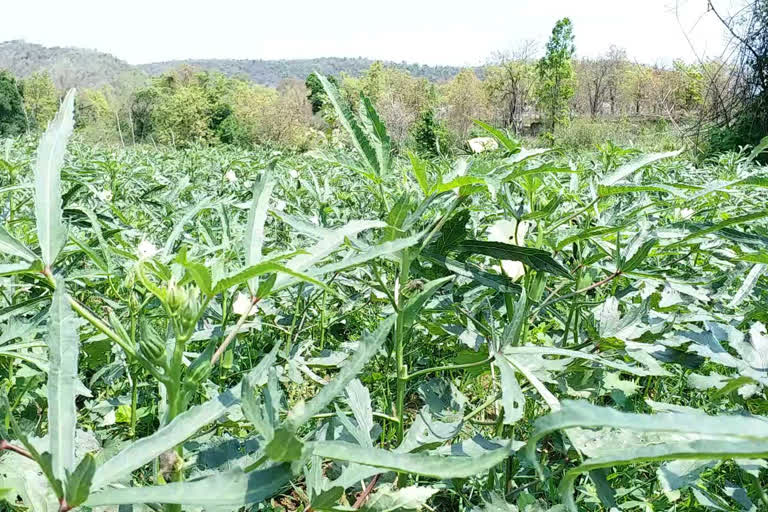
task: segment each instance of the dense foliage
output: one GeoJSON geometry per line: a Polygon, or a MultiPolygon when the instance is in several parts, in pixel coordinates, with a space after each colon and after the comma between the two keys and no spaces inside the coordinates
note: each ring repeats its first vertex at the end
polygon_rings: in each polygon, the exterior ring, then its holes
{"type": "Polygon", "coordinates": [[[27,126],[22,95],[15,77],[4,71],[0,70],[0,136],[15,136],[24,132],[27,126]]]}
{"type": "Polygon", "coordinates": [[[536,145],[593,149],[607,137],[615,144],[658,150],[668,149],[670,136],[694,142],[701,157],[746,144],[755,145],[764,134],[760,104],[742,101],[744,88],[758,90],[739,79],[733,63],[714,60],[690,64],[678,61],[664,67],[637,63],[621,49],[611,45],[601,57],[581,58],[574,52],[574,28],[566,18],[556,24],[550,39],[543,48],[530,41],[509,52],[494,54],[486,65],[464,69],[375,62],[364,59],[315,59],[296,61],[233,61],[225,60],[170,62],[143,67],[149,74],[107,56],[63,48],[48,49],[15,41],[0,44],[0,68],[8,68],[19,77],[29,94],[24,100],[30,115],[24,131],[42,131],[51,114],[51,80],[60,99],[66,86],[84,85],[77,107],[76,128],[86,141],[122,145],[137,143],[168,144],[177,146],[229,144],[247,147],[269,143],[283,148],[326,149],[348,142],[313,73],[325,74],[338,85],[353,110],[357,112],[359,93],[367,95],[388,127],[394,147],[434,155],[439,140],[440,154],[449,155],[469,149],[467,139],[484,134],[473,125],[475,119],[508,129],[536,145]],[[95,79],[88,63],[105,68],[105,78],[95,79]],[[690,137],[693,127],[704,127],[707,137],[690,137]],[[644,136],[664,132],[660,138],[644,136]]]}
{"type": "Polygon", "coordinates": [[[538,101],[552,132],[554,132],[557,124],[567,122],[568,103],[574,92],[572,58],[575,51],[573,29],[569,18],[563,18],[556,23],[546,47],[546,53],[537,64],[537,69],[539,80],[537,91],[538,101]]]}
{"type": "MultiPolygon", "coordinates": [[[[335,85],[317,76],[351,147],[296,156],[263,148],[138,146],[118,152],[69,141],[74,126],[75,94],[70,92],[39,143],[16,138],[3,145],[0,289],[0,500],[13,510],[61,511],[130,505],[155,510],[350,510],[575,511],[641,507],[647,510],[755,510],[768,504],[764,490],[768,444],[766,388],[768,224],[766,169],[754,163],[767,144],[696,166],[675,152],[645,154],[604,143],[597,153],[567,153],[525,148],[505,132],[479,121],[476,128],[493,137],[499,149],[471,157],[403,160],[393,152],[393,140],[369,97],[361,95],[355,111],[335,85]]],[[[193,79],[188,93],[206,94],[193,79]]]]}

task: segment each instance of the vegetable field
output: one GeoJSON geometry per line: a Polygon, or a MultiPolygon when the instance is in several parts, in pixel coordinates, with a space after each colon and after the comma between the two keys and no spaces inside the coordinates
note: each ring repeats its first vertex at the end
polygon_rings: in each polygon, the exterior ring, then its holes
{"type": "Polygon", "coordinates": [[[228,147],[172,149],[143,146],[117,150],[88,146],[73,138],[73,90],[40,140],[15,139],[0,147],[0,509],[65,512],[69,510],[167,510],[436,511],[765,510],[768,445],[768,169],[757,164],[768,143],[695,164],[681,151],[647,154],[606,144],[596,152],[570,153],[524,147],[502,130],[478,123],[498,144],[498,150],[446,159],[394,153],[386,127],[366,97],[353,111],[331,83],[320,77],[348,140],[347,149],[296,153],[228,147]]]}

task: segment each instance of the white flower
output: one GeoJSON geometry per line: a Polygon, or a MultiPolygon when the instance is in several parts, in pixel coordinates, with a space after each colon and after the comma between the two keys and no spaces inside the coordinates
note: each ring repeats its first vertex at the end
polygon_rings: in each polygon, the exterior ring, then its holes
{"type": "Polygon", "coordinates": [[[319,226],[320,219],[319,219],[318,215],[314,215],[309,219],[312,224],[319,226]]]}
{"type": "Polygon", "coordinates": [[[694,215],[695,211],[693,209],[687,208],[679,209],[681,208],[676,208],[675,211],[675,215],[683,220],[686,220],[690,218],[694,215]]]}
{"type": "Polygon", "coordinates": [[[113,199],[113,195],[111,191],[109,190],[105,190],[101,191],[97,191],[96,194],[98,198],[105,202],[109,202],[113,199]]]}
{"type": "MultiPolygon", "coordinates": [[[[509,220],[503,219],[494,223],[488,230],[488,237],[490,241],[506,243],[507,244],[525,246],[525,236],[529,227],[529,223],[525,222],[518,223],[516,220],[509,220]]],[[[523,263],[518,261],[506,260],[500,261],[502,271],[509,277],[514,280],[518,280],[524,275],[525,271],[523,263]]]]}
{"type": "Polygon", "coordinates": [[[253,301],[250,295],[240,292],[239,292],[235,300],[232,305],[233,312],[237,315],[244,315],[251,316],[256,313],[256,309],[253,305],[253,301]]]}
{"type": "Polygon", "coordinates": [[[284,211],[284,210],[286,207],[287,206],[285,201],[281,200],[277,200],[275,205],[275,209],[278,211],[284,211]]]}
{"type": "Polygon", "coordinates": [[[225,175],[225,177],[230,183],[234,183],[238,180],[237,176],[233,170],[229,170],[225,175]]]}
{"type": "Polygon", "coordinates": [[[150,242],[146,240],[142,240],[139,244],[137,250],[137,254],[140,259],[145,259],[150,258],[156,255],[160,251],[155,245],[150,242]]]}
{"type": "Polygon", "coordinates": [[[299,177],[299,173],[297,170],[293,169],[292,168],[289,172],[289,176],[294,179],[296,179],[299,177]]]}

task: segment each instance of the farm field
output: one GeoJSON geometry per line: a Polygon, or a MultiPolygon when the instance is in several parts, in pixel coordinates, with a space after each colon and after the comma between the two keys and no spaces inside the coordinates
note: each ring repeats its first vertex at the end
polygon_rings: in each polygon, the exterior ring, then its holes
{"type": "Polygon", "coordinates": [[[0,253],[0,497],[6,510],[171,510],[438,511],[765,510],[768,361],[768,169],[757,162],[768,143],[695,162],[683,152],[644,153],[606,144],[591,152],[526,148],[504,131],[478,122],[499,148],[450,158],[392,154],[388,132],[370,102],[353,114],[331,84],[324,84],[350,142],[348,149],[324,149],[306,153],[221,146],[177,149],[144,145],[110,150],[71,138],[74,93],[69,94],[42,139],[10,139],[0,150],[0,253]]]}

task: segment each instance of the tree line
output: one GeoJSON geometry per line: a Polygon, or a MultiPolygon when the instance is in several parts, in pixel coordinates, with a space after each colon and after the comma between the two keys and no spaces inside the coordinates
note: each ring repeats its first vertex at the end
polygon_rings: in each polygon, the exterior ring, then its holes
{"type": "MultiPolygon", "coordinates": [[[[574,29],[568,17],[557,22],[541,56],[534,41],[522,44],[515,50],[494,55],[478,74],[475,68],[464,69],[451,79],[436,82],[412,76],[408,71],[374,63],[358,78],[342,72],[332,78],[351,105],[358,105],[361,93],[371,99],[388,127],[396,146],[412,148],[423,153],[441,153],[464,144],[473,134],[475,119],[506,128],[518,135],[541,135],[552,139],[575,119],[628,119],[642,123],[664,118],[685,126],[722,107],[723,97],[732,97],[739,91],[729,63],[710,61],[691,64],[679,60],[668,66],[634,63],[623,50],[612,45],[598,58],[577,58],[574,29]]],[[[312,73],[304,81],[287,79],[274,88],[258,85],[244,78],[182,66],[140,85],[120,89],[110,86],[80,90],[76,114],[77,127],[84,137],[101,142],[166,144],[177,146],[196,144],[279,145],[303,149],[342,142],[342,133],[316,76],[312,73]]],[[[53,116],[62,95],[49,75],[40,72],[22,80],[6,72],[0,73],[0,137],[42,130],[53,116]]]]}

